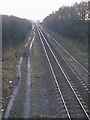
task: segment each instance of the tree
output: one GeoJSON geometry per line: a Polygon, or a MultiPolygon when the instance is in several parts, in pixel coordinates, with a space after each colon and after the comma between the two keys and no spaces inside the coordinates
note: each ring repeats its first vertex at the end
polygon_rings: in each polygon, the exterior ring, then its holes
{"type": "Polygon", "coordinates": [[[22,42],[25,38],[30,30],[31,30],[32,26],[31,22],[25,19],[23,19],[13,16],[9,16],[3,15],[2,18],[2,42],[3,48],[4,48],[11,45],[14,46],[22,42]]]}
{"type": "Polygon", "coordinates": [[[63,6],[57,11],[53,14],[51,14],[44,19],[43,21],[43,25],[44,25],[48,28],[59,34],[63,34],[61,35],[71,38],[76,41],[81,42],[83,44],[87,44],[87,37],[88,31],[87,27],[88,29],[86,18],[88,8],[87,5],[88,7],[88,2],[82,2],[79,4],[76,3],[72,6],[63,6]]]}

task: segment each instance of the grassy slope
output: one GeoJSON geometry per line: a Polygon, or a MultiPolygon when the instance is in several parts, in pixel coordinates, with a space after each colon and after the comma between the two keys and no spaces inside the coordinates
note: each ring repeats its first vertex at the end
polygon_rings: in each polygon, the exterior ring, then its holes
{"type": "Polygon", "coordinates": [[[17,66],[20,56],[20,54],[24,47],[27,42],[28,38],[27,40],[28,36],[25,41],[22,43],[21,43],[14,47],[10,47],[6,49],[3,51],[2,62],[2,103],[3,101],[2,105],[3,109],[5,109],[7,105],[9,99],[9,95],[10,96],[12,91],[11,84],[8,82],[11,81],[15,82],[17,67],[17,66]]]}

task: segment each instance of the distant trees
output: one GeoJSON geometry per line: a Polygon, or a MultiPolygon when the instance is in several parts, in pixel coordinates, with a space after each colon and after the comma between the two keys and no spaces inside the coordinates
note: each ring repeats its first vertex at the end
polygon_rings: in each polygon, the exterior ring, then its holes
{"type": "Polygon", "coordinates": [[[88,2],[82,2],[79,4],[76,3],[72,6],[63,6],[60,8],[59,9],[59,10],[52,14],[51,14],[43,20],[43,25],[44,25],[48,28],[59,34],[61,34],[70,38],[72,38],[77,41],[84,43],[82,44],[87,44],[88,30],[88,23],[87,25],[88,19],[87,21],[88,17],[88,2]]]}
{"type": "Polygon", "coordinates": [[[14,46],[18,44],[24,40],[30,30],[31,30],[32,26],[31,22],[25,19],[23,19],[13,16],[2,15],[2,45],[4,49],[5,47],[10,45],[14,46]]]}

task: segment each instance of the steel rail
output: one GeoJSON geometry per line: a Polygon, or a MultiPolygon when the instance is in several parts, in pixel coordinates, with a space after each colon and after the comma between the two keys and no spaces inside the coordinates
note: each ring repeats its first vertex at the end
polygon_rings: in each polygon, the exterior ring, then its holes
{"type": "MultiPolygon", "coordinates": [[[[51,37],[56,44],[58,44],[69,56],[81,67],[90,77],[90,73],[88,73],[88,71],[75,59],[63,46],[58,42],[57,41],[54,37],[45,30],[51,37]]],[[[42,29],[40,25],[39,28],[41,28],[42,29]]]]}
{"type": "Polygon", "coordinates": [[[54,53],[47,41],[44,35],[40,29],[38,26],[38,28],[39,30],[47,45],[52,54],[55,59],[55,60],[63,74],[70,87],[73,92],[75,96],[78,101],[78,102],[80,105],[85,114],[88,119],[89,120],[90,120],[90,118],[84,107],[81,102],[75,91],[72,86],[67,76],[63,70],[63,68],[61,66],[54,53]]]}
{"type": "Polygon", "coordinates": [[[64,106],[65,109],[69,119],[71,120],[71,116],[70,115],[67,107],[65,102],[61,91],[56,77],[52,66],[48,55],[45,47],[41,37],[40,32],[38,29],[37,27],[37,29],[40,39],[41,42],[45,53],[47,59],[52,73],[56,84],[59,92],[60,94],[60,96],[63,102],[64,106]]]}
{"type": "MultiPolygon", "coordinates": [[[[88,84],[78,73],[72,66],[65,57],[60,50],[55,47],[55,48],[59,53],[62,57],[63,59],[67,64],[75,75],[78,79],[78,80],[82,80],[83,82],[83,84],[84,82],[87,87],[87,90],[88,88],[90,93],[90,86],[88,84]],[[76,76],[76,74],[77,74],[77,75],[76,76]]],[[[54,47],[55,45],[55,44],[52,40],[51,42],[50,40],[51,44],[53,44],[54,47]]]]}

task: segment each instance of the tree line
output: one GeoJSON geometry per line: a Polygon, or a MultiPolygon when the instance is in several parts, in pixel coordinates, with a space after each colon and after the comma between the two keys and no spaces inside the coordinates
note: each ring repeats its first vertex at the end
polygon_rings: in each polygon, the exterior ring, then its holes
{"type": "Polygon", "coordinates": [[[88,19],[89,10],[88,7],[88,2],[80,2],[82,3],[77,4],[79,3],[75,3],[74,5],[70,6],[62,6],[61,9],[60,7],[58,11],[54,12],[48,16],[43,20],[43,25],[52,30],[55,32],[59,33],[57,34],[62,34],[62,35],[70,38],[76,41],[77,42],[84,44],[87,44],[88,40],[88,24],[90,23],[88,19]]]}
{"type": "Polygon", "coordinates": [[[2,48],[6,48],[10,46],[14,46],[24,41],[25,39],[25,38],[30,31],[32,27],[32,26],[31,22],[25,19],[23,19],[13,16],[2,15],[2,48]]]}

